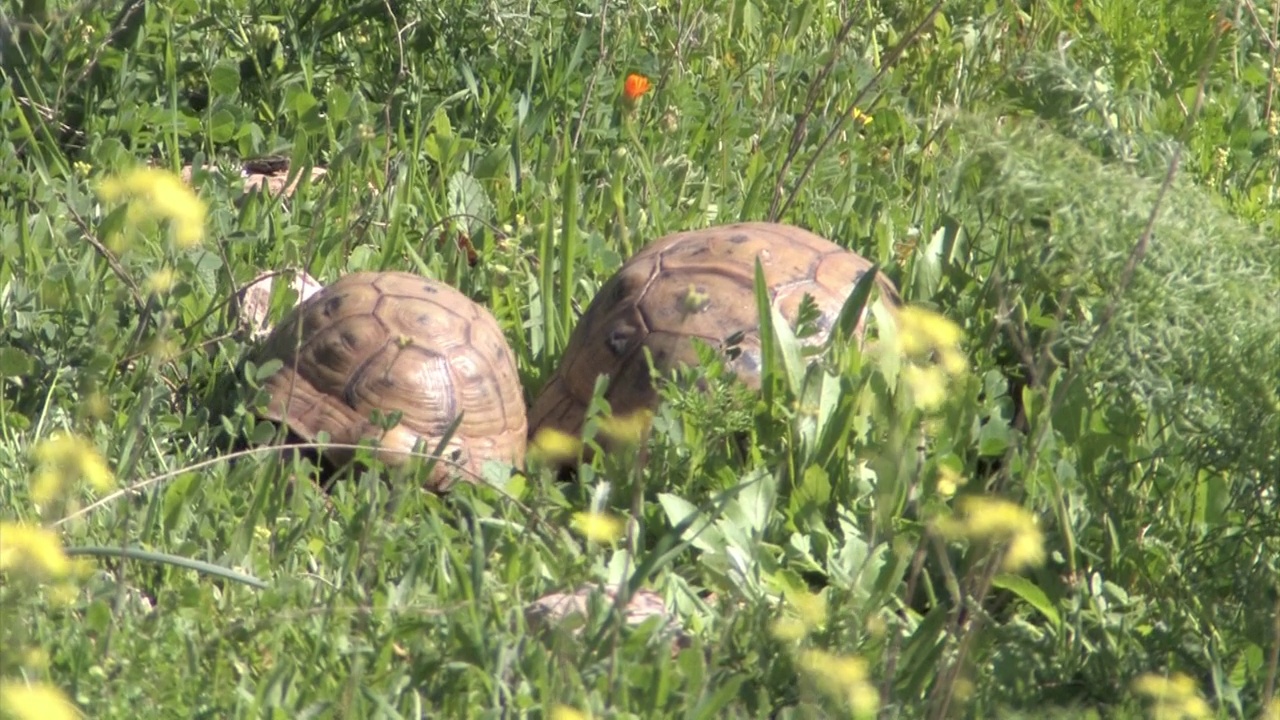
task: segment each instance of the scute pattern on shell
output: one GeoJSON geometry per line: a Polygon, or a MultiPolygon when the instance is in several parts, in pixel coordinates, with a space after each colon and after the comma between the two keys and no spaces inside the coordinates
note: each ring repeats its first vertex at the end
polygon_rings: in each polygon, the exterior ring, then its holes
{"type": "MultiPolygon", "coordinates": [[[[258,364],[279,358],[285,365],[264,384],[271,398],[264,414],[270,419],[286,423],[298,436],[311,441],[324,431],[334,443],[355,444],[364,439],[378,439],[378,457],[390,465],[402,464],[420,438],[429,453],[461,414],[462,419],[443,456],[474,473],[480,473],[485,461],[491,458],[517,463],[523,459],[528,419],[513,355],[493,314],[448,285],[404,272],[362,272],[344,276],[298,306],[272,333],[255,359],[258,364]],[[376,409],[384,416],[401,412],[401,422],[385,432],[370,419],[376,409]]],[[[441,461],[431,479],[432,489],[446,489],[457,469],[441,461]]],[[[339,463],[351,458],[352,452],[336,448],[325,451],[339,463]]]]}
{"type": "MultiPolygon", "coordinates": [[[[667,374],[681,364],[696,365],[697,358],[692,338],[700,338],[712,346],[724,348],[726,341],[740,334],[737,358],[729,363],[749,385],[758,385],[760,365],[759,328],[754,292],[754,260],[759,257],[773,304],[789,322],[794,322],[806,293],[812,297],[819,311],[818,332],[809,342],[824,340],[857,281],[873,266],[867,259],[813,233],[794,226],[773,223],[751,222],[677,233],[656,240],[634,255],[602,286],[573,331],[560,364],[530,409],[530,435],[547,426],[577,436],[598,375],[611,376],[607,397],[614,414],[622,415],[657,404],[643,349],[650,349],[656,369],[667,374]]],[[[897,290],[883,274],[876,275],[880,291],[893,305],[899,303],[897,290]]]]}
{"type": "MultiPolygon", "coordinates": [[[[525,607],[525,618],[531,629],[539,632],[568,625],[574,635],[580,632],[582,626],[574,620],[588,618],[593,596],[599,595],[605,611],[617,602],[618,586],[613,584],[587,585],[580,586],[570,593],[552,592],[537,599],[525,607]]],[[[629,598],[629,602],[623,607],[624,622],[630,626],[637,626],[654,617],[661,618],[658,633],[671,639],[673,652],[689,646],[691,638],[667,607],[661,596],[652,590],[639,589],[629,598]]]]}

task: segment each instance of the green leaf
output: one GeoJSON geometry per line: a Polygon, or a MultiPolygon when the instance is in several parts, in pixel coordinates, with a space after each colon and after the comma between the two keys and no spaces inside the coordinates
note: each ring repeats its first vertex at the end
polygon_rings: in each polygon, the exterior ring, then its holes
{"type": "Polygon", "coordinates": [[[94,547],[66,548],[67,556],[90,556],[124,558],[167,564],[192,570],[224,579],[238,582],[258,588],[267,588],[268,584],[255,577],[220,566],[205,562],[159,552],[148,551],[132,547],[94,547]]]}
{"type": "Polygon", "coordinates": [[[211,99],[220,96],[234,95],[239,92],[240,80],[240,71],[237,63],[231,60],[221,60],[210,70],[209,85],[211,99]]]}
{"type": "Polygon", "coordinates": [[[306,90],[298,86],[295,86],[290,88],[286,95],[286,106],[296,118],[300,119],[304,117],[307,113],[318,105],[317,99],[306,90]]]}
{"type": "Polygon", "coordinates": [[[765,403],[771,402],[773,398],[771,379],[776,368],[776,336],[773,325],[774,320],[768,287],[761,262],[757,257],[754,266],[754,286],[757,312],[759,320],[760,364],[760,373],[763,380],[765,403]]]}
{"type": "Polygon", "coordinates": [[[999,418],[992,418],[983,425],[979,433],[979,451],[982,456],[991,457],[1002,455],[1010,446],[1012,438],[1012,432],[1006,422],[999,418]]]}
{"type": "Polygon", "coordinates": [[[236,118],[229,110],[221,109],[214,113],[210,120],[209,129],[209,136],[211,141],[215,143],[223,143],[228,142],[234,138],[236,129],[236,118]]]}
{"type": "Polygon", "coordinates": [[[0,347],[0,377],[22,377],[30,374],[34,368],[34,361],[29,354],[19,348],[9,347],[0,347]]]}
{"type": "Polygon", "coordinates": [[[484,221],[491,219],[493,212],[493,207],[483,186],[474,178],[465,172],[460,171],[453,174],[448,181],[447,201],[450,214],[469,216],[462,219],[468,230],[473,235],[481,229],[484,221]]]}
{"type": "MultiPolygon", "coordinates": [[[[705,552],[714,553],[722,553],[726,546],[726,542],[719,530],[712,525],[701,523],[695,523],[690,530],[682,539],[688,541],[695,547],[705,552]]],[[[691,517],[696,517],[700,515],[698,508],[682,498],[671,494],[663,493],[658,496],[659,502],[672,526],[676,526],[691,517]]]]}
{"type": "Polygon", "coordinates": [[[851,336],[863,316],[873,288],[880,271],[878,266],[874,266],[859,278],[842,307],[835,325],[836,330],[829,336],[827,343],[831,344],[851,336]]]}
{"type": "Polygon", "coordinates": [[[1004,589],[1010,591],[1029,604],[1048,620],[1056,630],[1061,630],[1061,618],[1056,608],[1043,590],[1025,577],[1009,574],[999,574],[993,580],[993,587],[1004,589]]]}
{"type": "Polygon", "coordinates": [[[329,115],[335,120],[343,120],[347,118],[353,101],[352,95],[340,86],[334,85],[329,90],[326,97],[326,101],[329,115]]]}
{"type": "Polygon", "coordinates": [[[475,162],[471,173],[475,178],[485,180],[506,177],[510,164],[511,156],[510,147],[500,146],[491,149],[475,162]]]}

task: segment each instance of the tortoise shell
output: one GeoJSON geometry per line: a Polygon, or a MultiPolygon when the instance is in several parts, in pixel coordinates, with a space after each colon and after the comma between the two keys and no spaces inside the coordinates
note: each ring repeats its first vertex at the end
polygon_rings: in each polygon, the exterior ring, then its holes
{"type": "MultiPolygon", "coordinates": [[[[812,297],[818,311],[817,332],[804,342],[824,342],[857,281],[874,266],[867,259],[811,232],[784,224],[750,222],[672,234],[654,241],[625,262],[601,288],[573,330],[560,364],[530,408],[530,434],[549,427],[578,437],[597,376],[610,375],[606,397],[615,416],[657,406],[658,394],[652,383],[644,350],[651,351],[655,368],[665,374],[682,364],[697,365],[694,337],[724,350],[732,339],[738,351],[728,364],[749,386],[759,387],[761,365],[758,315],[754,291],[754,263],[759,257],[772,304],[793,325],[805,295],[812,297]]],[[[896,288],[883,274],[877,273],[879,291],[893,305],[900,303],[896,288]]],[[[866,312],[855,331],[861,335],[866,312]]]]}
{"type": "MultiPolygon", "coordinates": [[[[268,337],[254,361],[282,360],[283,366],[264,383],[269,397],[263,416],[286,425],[305,441],[313,441],[324,431],[333,443],[354,444],[373,439],[379,459],[391,466],[402,465],[420,440],[423,452],[432,452],[454,422],[459,423],[429,481],[429,489],[446,490],[456,475],[478,474],[488,458],[519,464],[526,448],[527,414],[514,356],[493,314],[448,285],[405,272],[360,272],[344,276],[297,306],[268,337]],[[384,431],[385,418],[400,412],[399,423],[384,431]],[[374,411],[380,411],[384,422],[374,422],[374,411]]],[[[355,454],[347,448],[326,448],[326,455],[341,464],[355,454]]]]}
{"type": "MultiPolygon", "coordinates": [[[[546,632],[567,627],[572,636],[579,636],[585,621],[590,618],[593,597],[599,594],[603,609],[607,611],[616,603],[621,589],[617,584],[586,584],[578,586],[573,592],[553,592],[540,597],[525,607],[525,619],[529,627],[536,632],[546,632]]],[[[631,627],[639,626],[654,617],[659,618],[658,635],[671,641],[672,654],[676,654],[682,649],[690,646],[692,639],[680,622],[678,616],[668,608],[660,595],[654,591],[642,588],[634,592],[622,610],[624,623],[631,627]]]]}

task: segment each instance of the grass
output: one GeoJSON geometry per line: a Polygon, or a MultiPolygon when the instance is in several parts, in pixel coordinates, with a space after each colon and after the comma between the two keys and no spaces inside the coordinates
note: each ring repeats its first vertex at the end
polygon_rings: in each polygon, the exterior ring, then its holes
{"type": "MultiPolygon", "coordinates": [[[[729,0],[564,6],[452,0],[427,5],[337,0],[101,3],[27,0],[0,15],[0,412],[0,713],[54,718],[50,685],[89,717],[1271,717],[1280,655],[1276,481],[1280,478],[1279,9],[1246,0],[777,3],[729,0]],[[235,322],[232,295],[264,270],[301,266],[323,281],[360,269],[410,269],[448,282],[493,311],[510,339],[530,401],[556,365],[579,313],[626,256],[664,233],[743,219],[776,219],[810,228],[879,262],[912,304],[940,313],[960,332],[963,376],[836,344],[807,372],[784,324],[763,393],[740,393],[713,358],[665,388],[643,469],[627,454],[597,458],[569,484],[536,467],[437,497],[414,490],[423,470],[347,473],[326,496],[308,456],[260,448],[276,431],[251,413],[261,375],[235,322]],[[294,172],[328,168],[289,199],[242,195],[233,175],[200,180],[200,243],[101,194],[102,183],[148,161],[166,169],[268,154],[289,156],[294,172]],[[657,590],[694,640],[677,655],[652,626],[628,630],[603,613],[579,637],[531,633],[522,611],[540,595],[604,580],[657,590]],[[589,542],[573,519],[588,510],[628,519],[624,538],[589,542]],[[620,97],[633,72],[653,85],[633,106],[620,97]]],[[[883,348],[936,327],[926,312],[916,326],[877,322],[883,348]]]]}

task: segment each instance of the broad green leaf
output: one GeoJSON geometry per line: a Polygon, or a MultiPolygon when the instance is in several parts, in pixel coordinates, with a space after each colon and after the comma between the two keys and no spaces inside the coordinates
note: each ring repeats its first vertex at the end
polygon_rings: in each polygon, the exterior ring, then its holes
{"type": "Polygon", "coordinates": [[[28,375],[34,370],[34,361],[29,354],[19,348],[11,347],[0,347],[0,377],[23,377],[28,375]]]}
{"type": "Polygon", "coordinates": [[[993,587],[1004,589],[1012,592],[1032,606],[1051,623],[1056,630],[1061,630],[1061,617],[1057,609],[1042,589],[1026,578],[1021,576],[1003,573],[996,576],[992,582],[993,587]]]}

